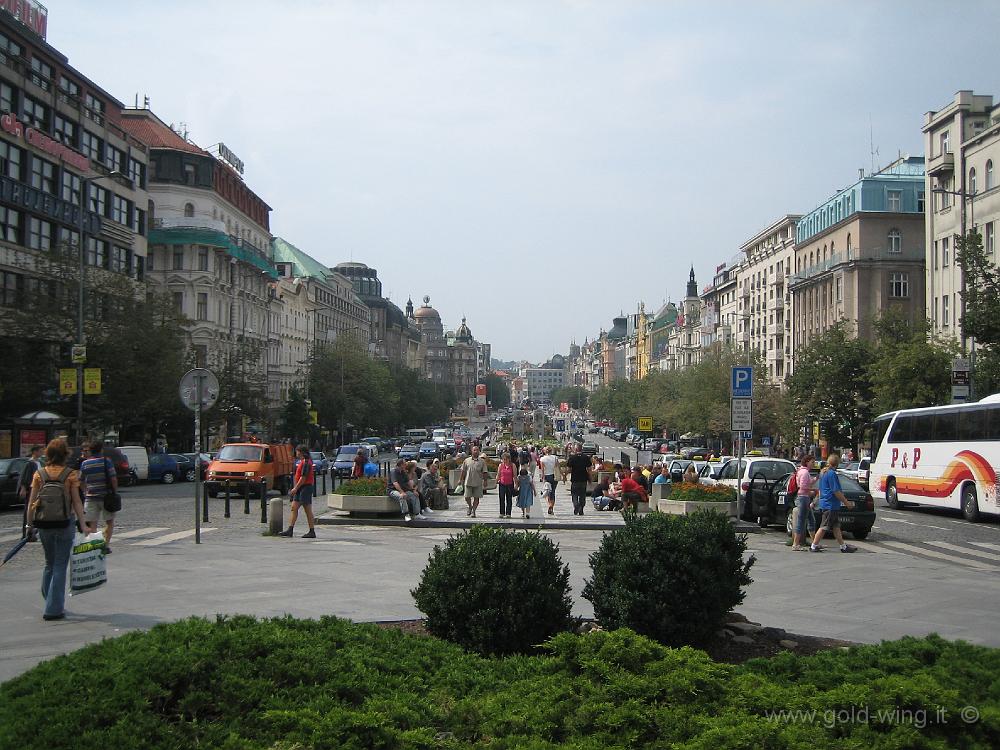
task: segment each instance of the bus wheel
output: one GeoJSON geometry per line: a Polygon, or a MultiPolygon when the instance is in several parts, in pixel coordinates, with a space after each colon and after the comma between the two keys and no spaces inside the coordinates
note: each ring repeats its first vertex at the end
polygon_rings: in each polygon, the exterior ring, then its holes
{"type": "Polygon", "coordinates": [[[980,515],[976,490],[974,485],[968,484],[963,488],[962,495],[962,512],[965,519],[970,522],[976,522],[980,520],[980,515]]]}
{"type": "Polygon", "coordinates": [[[904,506],[898,499],[898,495],[895,483],[891,479],[886,488],[886,503],[888,507],[894,510],[901,510],[904,506]]]}

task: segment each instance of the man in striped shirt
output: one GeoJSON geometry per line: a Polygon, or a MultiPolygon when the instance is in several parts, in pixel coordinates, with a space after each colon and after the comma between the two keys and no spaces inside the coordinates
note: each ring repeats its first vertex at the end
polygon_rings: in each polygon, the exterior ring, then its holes
{"type": "Polygon", "coordinates": [[[98,440],[89,445],[89,457],[82,461],[80,467],[81,482],[84,490],[84,507],[86,522],[96,528],[102,516],[105,524],[103,533],[106,545],[105,554],[111,554],[110,541],[112,535],[116,513],[107,511],[104,506],[105,498],[109,489],[108,482],[110,480],[112,490],[117,492],[117,480],[115,468],[111,460],[103,455],[103,443],[98,440]]]}

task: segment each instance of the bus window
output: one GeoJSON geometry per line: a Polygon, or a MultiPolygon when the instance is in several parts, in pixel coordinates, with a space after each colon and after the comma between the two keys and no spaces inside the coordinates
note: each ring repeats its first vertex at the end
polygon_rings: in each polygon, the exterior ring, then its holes
{"type": "Polygon", "coordinates": [[[932,411],[931,413],[921,414],[906,418],[911,424],[911,430],[909,436],[909,440],[913,442],[931,442],[939,439],[938,432],[937,423],[942,415],[935,415],[932,411]]]}
{"type": "Polygon", "coordinates": [[[871,451],[870,451],[872,463],[877,459],[879,450],[892,419],[891,416],[877,418],[873,425],[871,451]]]}
{"type": "Polygon", "coordinates": [[[902,443],[909,442],[912,431],[912,426],[915,419],[915,415],[904,415],[902,414],[897,416],[889,435],[889,443],[902,443]]]}

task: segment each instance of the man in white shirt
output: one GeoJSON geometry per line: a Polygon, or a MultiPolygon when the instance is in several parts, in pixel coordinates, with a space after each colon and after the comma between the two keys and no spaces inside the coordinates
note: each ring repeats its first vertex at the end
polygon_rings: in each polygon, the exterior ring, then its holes
{"type": "Polygon", "coordinates": [[[546,498],[548,502],[548,515],[554,515],[555,490],[557,483],[555,472],[558,465],[558,459],[553,453],[551,447],[546,447],[539,461],[544,479],[550,488],[546,498]]]}

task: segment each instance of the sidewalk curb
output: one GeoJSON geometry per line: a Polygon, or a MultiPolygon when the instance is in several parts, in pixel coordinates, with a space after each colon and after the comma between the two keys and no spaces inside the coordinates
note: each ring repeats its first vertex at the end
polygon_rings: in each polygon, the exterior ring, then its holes
{"type": "MultiPolygon", "coordinates": [[[[595,531],[608,531],[624,528],[624,523],[620,522],[615,523],[597,520],[591,521],[574,521],[562,523],[557,519],[501,519],[495,517],[485,518],[415,518],[409,522],[397,517],[379,518],[364,518],[339,515],[316,516],[316,525],[333,526],[366,526],[415,528],[423,530],[444,529],[466,529],[481,525],[513,529],[532,530],[572,531],[576,530],[595,531]]],[[[735,527],[737,533],[760,534],[765,532],[756,524],[736,522],[735,527]]]]}

